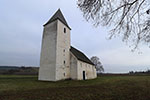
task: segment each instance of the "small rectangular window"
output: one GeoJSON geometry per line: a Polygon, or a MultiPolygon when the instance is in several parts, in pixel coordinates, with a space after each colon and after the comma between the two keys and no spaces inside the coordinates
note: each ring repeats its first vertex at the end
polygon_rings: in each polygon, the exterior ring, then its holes
{"type": "Polygon", "coordinates": [[[64,28],[64,33],[66,33],[66,28],[64,28]]]}
{"type": "Polygon", "coordinates": [[[65,77],[65,72],[64,75],[65,77]]]}
{"type": "Polygon", "coordinates": [[[65,65],[65,60],[64,63],[65,65]]]}

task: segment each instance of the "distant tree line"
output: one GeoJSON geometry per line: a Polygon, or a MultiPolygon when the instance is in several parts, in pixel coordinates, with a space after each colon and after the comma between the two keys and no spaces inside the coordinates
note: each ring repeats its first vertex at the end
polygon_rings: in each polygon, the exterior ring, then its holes
{"type": "Polygon", "coordinates": [[[38,73],[38,69],[40,68],[36,67],[26,67],[24,66],[18,67],[14,66],[16,67],[11,66],[13,67],[4,66],[0,66],[0,75],[37,75],[38,73]]]}
{"type": "Polygon", "coordinates": [[[129,74],[132,75],[137,74],[135,75],[140,74],[150,74],[150,70],[149,69],[146,71],[129,71],[129,74]]]}

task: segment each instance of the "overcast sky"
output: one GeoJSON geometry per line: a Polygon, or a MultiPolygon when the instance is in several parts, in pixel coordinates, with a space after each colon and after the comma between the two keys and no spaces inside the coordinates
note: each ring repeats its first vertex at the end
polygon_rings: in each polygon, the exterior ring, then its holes
{"type": "Polygon", "coordinates": [[[134,71],[145,70],[150,69],[150,49],[146,46],[142,46],[140,50],[142,53],[138,55],[138,51],[134,52],[131,52],[131,48],[129,46],[122,42],[120,38],[115,38],[111,40],[107,40],[109,29],[104,27],[96,27],[98,28],[93,27],[91,23],[86,22],[82,15],[81,11],[77,7],[76,0],[0,0],[0,65],[9,65],[13,66],[15,65],[19,66],[23,65],[28,66],[39,66],[41,46],[41,42],[44,22],[45,24],[55,12],[60,8],[64,15],[69,25],[72,29],[71,34],[71,45],[72,45],[86,54],[89,58],[93,56],[98,56],[104,67],[105,72],[118,73],[123,73],[128,72],[132,70],[134,71]]]}

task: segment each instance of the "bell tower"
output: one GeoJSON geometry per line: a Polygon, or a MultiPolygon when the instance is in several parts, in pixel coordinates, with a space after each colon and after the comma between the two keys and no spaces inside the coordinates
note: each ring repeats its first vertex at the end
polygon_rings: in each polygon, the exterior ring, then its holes
{"type": "Polygon", "coordinates": [[[41,54],[40,59],[40,63],[39,74],[38,79],[44,81],[55,81],[70,78],[70,31],[71,29],[67,23],[60,9],[58,9],[58,10],[50,19],[44,26],[44,28],[42,40],[41,54]]]}

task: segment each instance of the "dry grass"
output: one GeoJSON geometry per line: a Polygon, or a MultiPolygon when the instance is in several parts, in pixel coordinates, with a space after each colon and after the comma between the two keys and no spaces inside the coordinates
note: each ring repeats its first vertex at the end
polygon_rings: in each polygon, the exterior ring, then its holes
{"type": "Polygon", "coordinates": [[[37,81],[37,76],[8,76],[2,75],[4,76],[0,76],[0,100],[150,100],[150,76],[106,76],[98,77],[97,79],[84,81],[75,81],[71,80],[55,82],[43,82],[37,81]]]}

